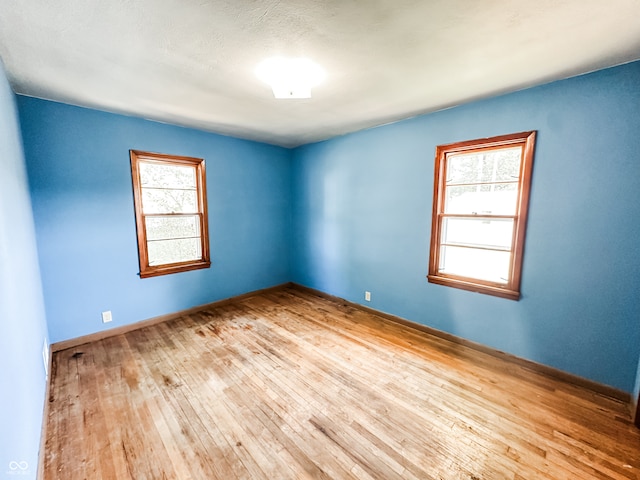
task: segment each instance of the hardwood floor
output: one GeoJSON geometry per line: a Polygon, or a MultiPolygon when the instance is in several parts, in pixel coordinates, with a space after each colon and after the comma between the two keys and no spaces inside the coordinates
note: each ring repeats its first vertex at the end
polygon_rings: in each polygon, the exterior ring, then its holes
{"type": "Polygon", "coordinates": [[[624,403],[553,379],[462,346],[438,339],[354,308],[290,288],[250,298],[146,328],[54,353],[45,456],[45,479],[271,479],[476,479],[640,479],[640,432],[631,423],[624,403]]]}

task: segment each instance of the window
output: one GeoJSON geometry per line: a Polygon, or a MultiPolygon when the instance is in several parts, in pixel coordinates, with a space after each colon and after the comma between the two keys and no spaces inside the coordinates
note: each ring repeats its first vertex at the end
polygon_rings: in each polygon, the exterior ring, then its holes
{"type": "Polygon", "coordinates": [[[432,229],[428,281],[434,283],[517,300],[520,296],[520,285],[526,223],[535,140],[535,131],[439,146],[436,149],[432,229]]]}
{"type": "Polygon", "coordinates": [[[140,269],[141,278],[210,267],[209,250],[205,172],[205,163],[203,159],[167,155],[130,150],[140,269]]]}

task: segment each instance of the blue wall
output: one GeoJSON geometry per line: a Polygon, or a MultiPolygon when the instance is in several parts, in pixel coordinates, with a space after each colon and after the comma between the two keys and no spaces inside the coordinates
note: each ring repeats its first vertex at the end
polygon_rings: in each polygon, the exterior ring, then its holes
{"type": "Polygon", "coordinates": [[[47,330],[39,271],[32,211],[14,94],[9,87],[2,61],[0,61],[0,478],[12,478],[17,473],[22,478],[36,479],[45,390],[45,373],[42,352],[43,345],[47,340],[47,330]]]}
{"type": "Polygon", "coordinates": [[[363,304],[365,289],[373,292],[369,306],[523,357],[627,391],[633,390],[640,349],[640,194],[640,62],[638,62],[423,116],[299,148],[294,153],[294,246],[293,281],[363,304]],[[518,302],[427,283],[426,278],[430,237],[434,153],[436,145],[529,130],[538,130],[522,283],[522,298],[518,302]]]}
{"type": "Polygon", "coordinates": [[[34,211],[43,287],[51,340],[55,342],[177,311],[290,281],[289,254],[291,223],[290,150],[174,126],[31,98],[18,96],[18,100],[34,211]],[[198,157],[206,159],[210,242],[212,268],[140,280],[129,155],[131,149],[198,157]],[[114,322],[102,325],[100,312],[112,310],[114,322]]]}

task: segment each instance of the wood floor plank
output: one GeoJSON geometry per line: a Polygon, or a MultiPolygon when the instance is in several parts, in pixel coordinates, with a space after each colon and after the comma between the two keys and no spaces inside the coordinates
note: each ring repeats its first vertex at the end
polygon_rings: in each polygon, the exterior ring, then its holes
{"type": "MultiPolygon", "coordinates": [[[[201,374],[211,369],[211,363],[215,363],[216,358],[211,358],[212,362],[204,363],[200,361],[191,366],[197,367],[190,370],[196,381],[201,382],[222,402],[227,412],[226,417],[234,419],[229,426],[233,431],[235,437],[243,439],[237,441],[250,451],[251,457],[257,459],[265,475],[270,477],[287,478],[303,478],[302,472],[296,471],[290,460],[288,453],[275,445],[270,431],[253,409],[247,408],[251,405],[246,398],[246,391],[240,388],[241,379],[233,379],[233,381],[220,382],[214,387],[209,381],[209,376],[201,374]],[[279,455],[273,455],[273,450],[280,452],[279,455]]],[[[177,342],[200,353],[199,359],[203,360],[207,359],[208,350],[199,350],[192,336],[184,335],[188,330],[186,323],[181,322],[173,335],[177,342]]]]}
{"type": "MultiPolygon", "coordinates": [[[[404,417],[401,415],[396,423],[396,424],[400,423],[400,419],[409,420],[407,424],[414,424],[414,421],[411,421],[411,419],[408,419],[408,415],[410,415],[411,410],[409,407],[404,413],[404,417]]],[[[374,378],[378,372],[376,370],[372,372],[368,372],[368,378],[374,378]]],[[[367,388],[363,384],[359,384],[357,387],[358,391],[361,392],[367,388]]],[[[388,386],[386,386],[384,390],[378,388],[374,389],[380,391],[388,390],[388,386]]],[[[355,380],[352,377],[351,382],[352,386],[356,386],[354,383],[355,380]]],[[[317,361],[314,363],[317,365],[317,361]]],[[[330,374],[333,372],[327,372],[330,374]]],[[[387,411],[387,417],[389,414],[387,411]]],[[[391,413],[397,413],[396,411],[391,413]]],[[[440,448],[445,448],[441,446],[440,448]]]]}
{"type": "MultiPolygon", "coordinates": [[[[269,404],[273,407],[277,399],[281,399],[285,406],[281,413],[287,416],[288,425],[294,429],[302,445],[315,445],[304,442],[310,435],[317,440],[323,440],[322,435],[308,424],[309,406],[313,404],[318,408],[323,408],[316,405],[316,399],[304,394],[304,389],[307,384],[298,383],[293,387],[286,375],[281,373],[294,365],[290,363],[283,368],[278,362],[280,356],[270,347],[264,348],[250,338],[246,338],[238,347],[237,356],[242,362],[238,360],[234,361],[232,372],[247,371],[246,361],[254,355],[261,355],[268,360],[256,363],[254,368],[249,369],[248,372],[256,372],[262,378],[261,385],[265,386],[265,381],[274,388],[275,398],[271,396],[269,404]]],[[[349,472],[354,466],[350,459],[341,452],[329,449],[326,445],[322,450],[315,449],[312,453],[313,457],[322,459],[322,470],[329,472],[329,478],[349,478],[349,472]],[[323,450],[331,451],[333,455],[327,456],[323,450]]],[[[264,395],[264,391],[256,392],[259,397],[264,395]]],[[[253,377],[255,381],[259,381],[257,377],[253,377]]],[[[246,328],[243,333],[246,337],[246,328]]],[[[363,478],[360,474],[357,478],[363,478]]]]}
{"type": "MultiPolygon", "coordinates": [[[[317,411],[323,411],[340,420],[343,429],[347,435],[354,436],[359,434],[355,431],[349,428],[351,420],[346,412],[350,410],[344,406],[350,399],[345,396],[340,397],[341,402],[336,403],[333,394],[325,396],[324,388],[316,388],[317,383],[329,388],[330,386],[327,382],[331,382],[331,372],[318,368],[321,363],[317,357],[313,367],[303,371],[298,368],[298,372],[306,379],[305,387],[308,391],[312,392],[313,406],[317,411]],[[324,382],[321,381],[324,375],[324,382]]],[[[295,359],[293,349],[291,345],[285,344],[281,346],[286,350],[289,357],[295,359]]],[[[267,350],[267,348],[273,352],[273,347],[267,347],[265,343],[258,340],[255,346],[267,350]]],[[[272,337],[266,339],[273,345],[277,345],[281,343],[281,339],[272,337]]],[[[319,428],[319,420],[311,421],[307,418],[307,423],[311,423],[314,427],[322,432],[323,428],[319,428]]],[[[396,463],[391,457],[384,459],[392,465],[396,463]]],[[[385,455],[380,455],[380,452],[376,452],[377,458],[385,457],[385,455]]],[[[278,383],[287,383],[286,379],[280,379],[278,383]]],[[[376,446],[370,445],[371,450],[377,450],[376,446]]],[[[338,392],[342,385],[336,383],[338,392]]],[[[388,473],[386,478],[393,478],[392,474],[388,473]]],[[[280,371],[285,371],[288,369],[281,366],[280,371]]],[[[384,470],[387,466],[379,466],[384,470]]],[[[327,417],[324,421],[331,422],[327,417]]],[[[359,391],[364,394],[364,388],[359,391]]],[[[347,451],[345,452],[349,455],[352,453],[347,451]]],[[[301,361],[301,356],[296,359],[301,361]]],[[[295,394],[295,388],[291,389],[295,394]]],[[[301,403],[305,402],[303,397],[301,403]]],[[[423,473],[421,477],[426,478],[423,473]]],[[[362,401],[362,397],[358,400],[362,401]]],[[[326,435],[325,431],[322,435],[326,435]]]]}
{"type": "Polygon", "coordinates": [[[164,329],[165,325],[159,325],[154,336],[148,330],[137,331],[137,341],[144,360],[145,371],[165,403],[165,417],[168,421],[172,417],[178,421],[179,431],[174,426],[173,432],[181,437],[181,443],[190,447],[182,451],[191,468],[203,472],[193,471],[194,479],[213,473],[215,478],[252,478],[251,468],[247,469],[233,452],[235,441],[229,440],[224,421],[228,414],[212,417],[209,410],[202,408],[203,401],[217,408],[218,404],[202,397],[200,390],[201,382],[193,380],[190,372],[181,366],[179,359],[183,356],[177,344],[164,329]],[[167,356],[166,345],[171,345],[171,354],[167,356]]]}
{"type": "MultiPolygon", "coordinates": [[[[461,394],[467,395],[469,394],[474,395],[474,389],[469,389],[469,392],[465,392],[464,390],[460,390],[458,391],[463,393],[461,394]]],[[[506,413],[507,414],[510,412],[506,411],[502,411],[504,412],[500,412],[500,417],[503,421],[506,413]]],[[[585,429],[589,432],[589,436],[593,437],[594,433],[591,429],[585,429]]],[[[493,404],[495,401],[496,396],[495,398],[494,396],[489,403],[493,404]]],[[[575,413],[574,412],[574,409],[567,411],[571,414],[575,413]]],[[[486,413],[491,411],[486,409],[482,411],[484,411],[486,417],[486,413]]],[[[513,395],[506,395],[508,399],[508,397],[513,397],[513,395]]],[[[545,413],[548,415],[548,411],[544,412],[541,413],[545,413]]],[[[457,388],[461,387],[460,383],[457,387],[457,388]]],[[[509,447],[509,450],[512,450],[512,447],[509,447]]],[[[496,398],[500,398],[504,396],[500,396],[496,398]]],[[[595,433],[596,436],[600,433],[595,433]]],[[[598,412],[591,412],[592,414],[598,412]]],[[[483,397],[477,397],[481,399],[483,397]]],[[[616,448],[620,448],[617,445],[616,448]]],[[[313,318],[318,318],[317,316],[313,318]]],[[[514,429],[509,429],[512,430],[514,429]]]]}
{"type": "MultiPolygon", "coordinates": [[[[392,410],[387,409],[387,402],[388,398],[382,398],[386,396],[387,388],[380,388],[380,385],[374,384],[369,389],[364,379],[358,378],[352,375],[347,379],[333,371],[327,370],[327,375],[336,377],[339,382],[344,382],[342,387],[347,386],[356,391],[361,396],[366,393],[368,398],[371,410],[368,412],[370,417],[382,415],[389,421],[385,429],[392,432],[400,430],[398,426],[403,425],[402,431],[398,432],[406,436],[415,437],[424,436],[424,429],[411,431],[413,426],[420,423],[419,419],[413,418],[415,414],[404,402],[394,398],[396,404],[396,408],[392,410]]],[[[367,378],[377,378],[380,370],[375,370],[368,373],[367,378]]],[[[440,443],[436,450],[443,452],[447,452],[447,445],[440,443]]],[[[435,443],[439,441],[432,439],[430,443],[435,443]]],[[[467,459],[470,464],[474,459],[467,459]]],[[[460,452],[454,452],[458,454],[460,461],[460,452]]],[[[451,426],[445,425],[445,429],[451,426]]],[[[346,398],[342,396],[342,401],[346,398]]],[[[337,388],[341,387],[339,384],[337,388]]]]}
{"type": "Polygon", "coordinates": [[[340,302],[291,288],[268,292],[130,332],[58,352],[53,357],[45,459],[45,479],[271,479],[424,479],[429,480],[640,479],[640,432],[631,424],[625,405],[619,401],[391,321],[340,302]]]}

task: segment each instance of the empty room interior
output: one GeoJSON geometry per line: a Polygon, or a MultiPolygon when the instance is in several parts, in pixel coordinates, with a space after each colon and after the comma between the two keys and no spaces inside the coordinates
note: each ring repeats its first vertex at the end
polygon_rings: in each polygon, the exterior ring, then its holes
{"type": "Polygon", "coordinates": [[[494,1],[209,1],[141,0],[62,2],[0,0],[0,479],[422,479],[445,480],[542,479],[640,479],[640,18],[638,0],[494,1]]]}

